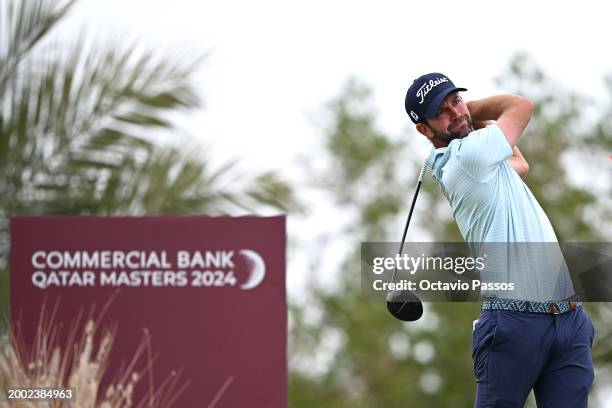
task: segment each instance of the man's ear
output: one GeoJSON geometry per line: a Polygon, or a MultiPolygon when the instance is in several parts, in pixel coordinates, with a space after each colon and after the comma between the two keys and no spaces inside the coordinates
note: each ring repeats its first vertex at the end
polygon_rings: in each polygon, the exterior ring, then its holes
{"type": "Polygon", "coordinates": [[[417,131],[422,134],[426,136],[428,139],[432,139],[434,137],[434,133],[430,127],[427,124],[423,123],[417,123],[416,126],[417,131]]]}

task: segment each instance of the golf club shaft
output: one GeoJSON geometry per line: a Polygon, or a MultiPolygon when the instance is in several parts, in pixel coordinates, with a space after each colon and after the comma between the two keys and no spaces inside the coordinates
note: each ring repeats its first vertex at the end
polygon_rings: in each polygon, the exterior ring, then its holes
{"type": "MultiPolygon", "coordinates": [[[[401,255],[407,234],[409,224],[411,220],[415,205],[418,194],[420,190],[426,169],[427,165],[426,162],[424,162],[419,175],[415,192],[411,205],[408,216],[405,226],[399,250],[399,255],[401,255]]],[[[395,282],[396,277],[397,273],[397,268],[395,268],[393,274],[392,278],[392,282],[395,282]]]]}

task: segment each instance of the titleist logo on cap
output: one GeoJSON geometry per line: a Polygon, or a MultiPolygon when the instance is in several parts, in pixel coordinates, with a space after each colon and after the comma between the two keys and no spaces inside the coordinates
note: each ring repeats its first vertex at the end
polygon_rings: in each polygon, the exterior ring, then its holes
{"type": "Polygon", "coordinates": [[[449,79],[445,77],[441,77],[439,78],[433,79],[426,82],[417,90],[416,96],[421,98],[418,104],[422,104],[425,98],[430,91],[435,87],[441,83],[450,81],[449,80],[449,79]]]}

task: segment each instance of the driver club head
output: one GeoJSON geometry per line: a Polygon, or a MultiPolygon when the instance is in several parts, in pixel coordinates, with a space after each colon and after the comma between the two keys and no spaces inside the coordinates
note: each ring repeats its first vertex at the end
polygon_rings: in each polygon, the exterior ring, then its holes
{"type": "Polygon", "coordinates": [[[416,294],[407,290],[396,290],[388,292],[386,300],[387,309],[393,316],[402,321],[415,321],[421,318],[423,311],[423,306],[420,300],[416,294]]]}

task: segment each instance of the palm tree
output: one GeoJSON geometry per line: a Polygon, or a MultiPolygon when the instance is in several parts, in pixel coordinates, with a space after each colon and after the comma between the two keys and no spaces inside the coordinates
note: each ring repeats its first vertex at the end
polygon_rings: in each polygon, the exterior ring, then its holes
{"type": "Polygon", "coordinates": [[[0,0],[0,317],[8,306],[7,272],[8,236],[8,217],[22,214],[116,214],[131,215],[154,214],[214,214],[252,211],[265,206],[286,211],[300,209],[290,187],[272,171],[244,179],[237,174],[234,162],[212,170],[206,157],[169,143],[154,142],[150,135],[171,134],[176,125],[169,114],[201,107],[201,101],[192,84],[194,73],[204,58],[172,58],[143,50],[137,43],[92,43],[83,36],[73,44],[61,43],[52,35],[74,6],[75,1],[31,0],[0,0]]]}

